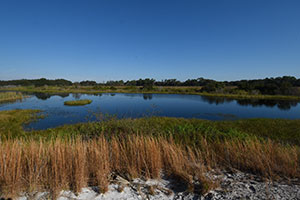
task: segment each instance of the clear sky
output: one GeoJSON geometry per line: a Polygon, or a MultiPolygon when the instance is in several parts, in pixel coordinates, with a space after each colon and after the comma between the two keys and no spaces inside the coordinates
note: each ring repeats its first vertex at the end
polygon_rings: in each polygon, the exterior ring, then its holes
{"type": "Polygon", "coordinates": [[[102,81],[123,79],[125,80],[150,77],[159,80],[167,78],[176,78],[180,80],[201,77],[223,80],[249,79],[290,75],[300,78],[300,0],[180,0],[57,0],[0,0],[0,79],[4,80],[26,78],[65,78],[73,81],[90,80],[102,81]]]}

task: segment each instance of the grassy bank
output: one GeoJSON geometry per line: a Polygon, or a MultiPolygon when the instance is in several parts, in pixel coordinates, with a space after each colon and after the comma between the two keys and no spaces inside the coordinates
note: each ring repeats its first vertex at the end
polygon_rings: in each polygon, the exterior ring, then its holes
{"type": "Polygon", "coordinates": [[[6,102],[20,100],[24,98],[25,97],[21,94],[23,93],[17,92],[0,92],[0,103],[2,102],[6,102]]]}
{"type": "Polygon", "coordinates": [[[36,110],[11,110],[7,111],[0,111],[0,139],[2,140],[19,138],[26,137],[26,133],[23,129],[23,124],[26,124],[38,118],[37,113],[40,111],[36,110]]]}
{"type": "Polygon", "coordinates": [[[254,140],[243,142],[233,141],[209,142],[204,138],[200,141],[201,145],[196,148],[192,148],[177,144],[170,138],[168,139],[134,135],[136,136],[114,137],[108,139],[102,136],[92,140],[83,140],[79,138],[67,141],[59,139],[47,142],[35,141],[10,140],[0,143],[0,158],[2,162],[0,166],[0,185],[2,196],[12,197],[17,196],[20,192],[41,191],[48,190],[55,197],[60,191],[68,189],[78,193],[82,188],[88,186],[98,186],[101,192],[105,192],[113,174],[117,174],[129,180],[139,177],[150,178],[159,178],[162,170],[166,175],[176,178],[189,192],[204,193],[216,185],[213,181],[205,177],[204,173],[211,168],[227,167],[236,168],[269,177],[275,177],[279,175],[290,177],[299,177],[298,151],[296,147],[285,147],[269,141],[264,143],[254,140]]]}
{"type": "Polygon", "coordinates": [[[67,101],[64,102],[64,105],[71,106],[79,106],[86,105],[92,103],[92,100],[87,99],[83,99],[81,100],[67,101]]]}
{"type": "Polygon", "coordinates": [[[173,87],[169,86],[159,87],[154,87],[151,89],[143,89],[142,87],[136,86],[99,86],[95,87],[91,86],[81,86],[77,87],[73,86],[63,86],[65,87],[50,86],[36,87],[30,86],[26,87],[20,86],[21,87],[7,88],[0,88],[3,91],[8,90],[12,90],[26,92],[31,92],[54,93],[85,93],[89,94],[106,93],[146,93],[169,94],[188,94],[208,96],[223,97],[234,99],[266,99],[289,100],[300,100],[300,96],[294,96],[272,95],[255,95],[244,93],[240,94],[222,93],[210,93],[200,92],[202,87],[197,87],[189,86],[191,87],[183,86],[179,86],[173,87]]]}
{"type": "Polygon", "coordinates": [[[204,193],[211,188],[215,187],[217,183],[205,177],[205,173],[211,169],[237,169],[274,179],[281,177],[290,178],[300,177],[300,133],[299,128],[300,120],[276,120],[260,119],[216,122],[204,120],[156,117],[118,120],[110,117],[99,116],[103,121],[64,126],[46,130],[25,132],[22,128],[22,124],[36,118],[37,111],[28,110],[0,111],[0,132],[1,136],[0,151],[0,192],[2,196],[13,197],[24,191],[48,190],[54,197],[63,189],[69,189],[78,192],[81,188],[89,185],[98,186],[101,192],[105,192],[113,174],[117,174],[129,180],[136,177],[153,178],[159,178],[161,172],[177,179],[190,191],[204,193]]]}
{"type": "Polygon", "coordinates": [[[210,141],[214,141],[228,139],[242,140],[253,139],[265,140],[268,139],[286,145],[296,145],[300,146],[300,120],[263,119],[250,119],[230,121],[213,121],[197,119],[170,118],[166,117],[154,117],[134,119],[123,119],[119,120],[112,118],[106,118],[98,117],[104,121],[102,122],[94,122],[71,125],[67,125],[42,131],[35,131],[27,132],[26,136],[30,138],[44,138],[48,140],[59,138],[66,138],[79,136],[87,140],[103,135],[109,137],[113,135],[117,136],[141,134],[146,136],[167,138],[172,137],[176,143],[179,143],[185,145],[197,146],[199,141],[203,137],[210,141]]]}

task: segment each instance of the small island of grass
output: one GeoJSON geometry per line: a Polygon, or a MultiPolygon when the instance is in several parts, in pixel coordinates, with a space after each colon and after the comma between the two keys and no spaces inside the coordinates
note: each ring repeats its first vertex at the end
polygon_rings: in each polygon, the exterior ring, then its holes
{"type": "Polygon", "coordinates": [[[92,100],[87,99],[83,99],[83,100],[66,101],[65,100],[64,105],[71,106],[81,106],[86,105],[92,103],[92,100]]]}
{"type": "Polygon", "coordinates": [[[5,102],[14,101],[21,100],[26,97],[21,94],[23,93],[17,92],[1,92],[0,95],[0,102],[5,102]]]}

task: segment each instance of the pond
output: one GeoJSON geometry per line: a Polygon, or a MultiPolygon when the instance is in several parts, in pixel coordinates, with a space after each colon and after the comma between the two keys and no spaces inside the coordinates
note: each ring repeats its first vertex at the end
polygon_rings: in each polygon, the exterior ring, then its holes
{"type": "Polygon", "coordinates": [[[32,93],[30,97],[18,102],[10,103],[4,103],[0,104],[0,110],[23,109],[37,109],[42,110],[46,117],[45,118],[29,124],[26,129],[44,129],[67,124],[97,120],[102,115],[113,115],[119,118],[126,117],[130,117],[135,118],[149,116],[161,116],[205,119],[212,120],[232,120],[246,118],[273,118],[296,119],[300,119],[300,108],[299,101],[281,100],[269,100],[247,99],[238,100],[216,97],[210,97],[195,95],[167,94],[145,94],[107,93],[91,95],[87,94],[56,94],[32,93]],[[91,99],[93,103],[83,106],[65,106],[63,101],[75,100],[80,99],[91,99]]]}

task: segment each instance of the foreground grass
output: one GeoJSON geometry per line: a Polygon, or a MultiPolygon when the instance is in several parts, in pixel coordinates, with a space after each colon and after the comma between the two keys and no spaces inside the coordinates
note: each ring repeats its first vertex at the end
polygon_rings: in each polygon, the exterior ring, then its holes
{"type": "Polygon", "coordinates": [[[22,99],[25,97],[19,92],[0,92],[0,103],[3,102],[13,101],[22,99]]]}
{"type": "Polygon", "coordinates": [[[0,167],[0,189],[2,196],[13,197],[23,192],[50,191],[54,199],[61,190],[71,190],[77,193],[85,186],[98,186],[101,192],[107,191],[111,174],[118,174],[129,180],[140,177],[149,178],[160,178],[160,172],[177,179],[189,192],[204,193],[216,184],[204,176],[209,168],[218,168],[223,167],[235,168],[269,177],[275,177],[279,175],[290,177],[299,177],[299,152],[296,147],[285,147],[269,141],[261,143],[258,139],[245,142],[228,140],[221,142],[208,142],[204,137],[197,148],[176,144],[172,139],[158,138],[143,136],[133,136],[118,137],[114,136],[108,139],[102,135],[96,139],[86,140],[79,138],[67,141],[59,139],[46,142],[38,141],[8,140],[0,144],[0,159],[2,163],[0,167]]]}
{"type": "MultiPolygon", "coordinates": [[[[219,93],[211,93],[201,92],[201,87],[191,86],[156,86],[150,90],[146,90],[139,86],[81,86],[77,87],[73,86],[66,86],[62,87],[54,86],[49,86],[37,87],[29,86],[27,87],[23,86],[22,86],[12,88],[16,91],[31,92],[58,93],[84,93],[88,94],[107,93],[147,93],[170,94],[190,94],[206,96],[225,97],[235,99],[265,99],[288,100],[300,100],[300,96],[295,96],[273,95],[263,95],[241,94],[219,93]]],[[[0,88],[0,90],[11,90],[11,88],[0,88]]]]}
{"type": "Polygon", "coordinates": [[[160,171],[179,180],[189,191],[204,193],[217,184],[204,175],[209,169],[237,169],[274,179],[281,177],[290,178],[300,177],[300,143],[299,120],[273,120],[261,119],[215,122],[203,120],[156,117],[136,119],[124,119],[120,120],[98,116],[103,121],[72,125],[66,125],[61,127],[40,131],[25,132],[22,128],[22,124],[30,121],[31,117],[36,115],[37,111],[28,110],[0,111],[0,132],[1,136],[0,151],[0,192],[2,196],[11,197],[16,196],[22,192],[29,192],[46,190],[51,192],[53,198],[63,189],[69,189],[79,193],[81,188],[89,185],[98,186],[101,192],[105,192],[113,174],[117,174],[129,180],[136,177],[153,178],[160,178],[160,171]]]}
{"type": "Polygon", "coordinates": [[[92,103],[92,100],[87,99],[83,99],[83,100],[66,101],[65,100],[64,105],[73,106],[79,106],[86,105],[92,103]]]}

